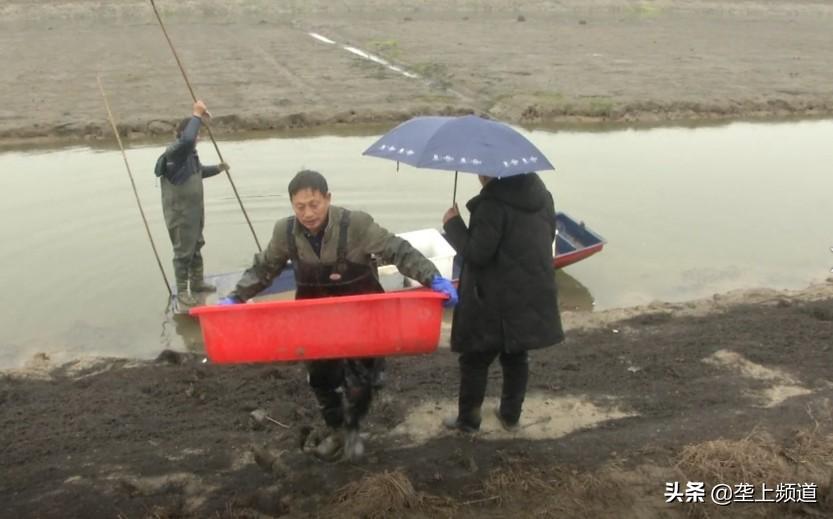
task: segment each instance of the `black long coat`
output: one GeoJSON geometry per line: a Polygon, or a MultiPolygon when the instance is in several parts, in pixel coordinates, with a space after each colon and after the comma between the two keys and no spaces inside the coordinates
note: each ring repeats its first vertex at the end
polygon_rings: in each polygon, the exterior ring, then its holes
{"type": "Polygon", "coordinates": [[[564,338],[558,306],[558,300],[553,268],[552,246],[555,235],[555,212],[553,198],[536,173],[491,180],[467,205],[470,212],[469,229],[459,216],[448,221],[444,226],[448,239],[464,260],[460,277],[459,302],[454,311],[451,338],[452,351],[459,352],[505,351],[512,353],[550,346],[561,342],[564,338]]]}

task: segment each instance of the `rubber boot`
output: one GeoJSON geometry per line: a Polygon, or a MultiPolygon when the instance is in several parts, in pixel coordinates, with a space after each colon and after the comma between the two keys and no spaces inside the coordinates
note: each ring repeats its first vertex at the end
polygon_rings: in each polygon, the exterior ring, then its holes
{"type": "Polygon", "coordinates": [[[526,352],[512,354],[502,353],[500,359],[503,375],[503,381],[500,405],[498,413],[502,425],[507,431],[514,432],[517,428],[521,414],[529,377],[528,356],[526,352]]]}
{"type": "Polygon", "coordinates": [[[342,428],[335,428],[313,449],[313,454],[320,459],[327,461],[336,461],[344,455],[345,441],[345,430],[342,428]]]}
{"type": "Polygon", "coordinates": [[[180,308],[185,311],[189,308],[197,305],[197,300],[188,292],[188,281],[186,273],[176,269],[175,273],[177,293],[176,294],[176,301],[180,308]]]}
{"type": "Polygon", "coordinates": [[[480,414],[478,409],[477,412],[470,412],[466,418],[462,418],[458,415],[445,416],[442,420],[442,424],[445,428],[469,434],[478,433],[480,426],[480,414]]]}
{"type": "Polygon", "coordinates": [[[500,424],[505,431],[511,433],[515,433],[519,432],[521,428],[519,422],[514,422],[514,423],[507,421],[505,417],[501,413],[500,408],[494,408],[494,413],[500,424]]]}
{"type": "Polygon", "coordinates": [[[189,273],[190,289],[191,293],[212,293],[217,291],[216,286],[206,283],[204,277],[203,267],[201,265],[196,267],[192,267],[189,273]]]}
{"type": "Polygon", "coordinates": [[[456,417],[448,417],[442,422],[446,427],[468,433],[477,432],[481,424],[481,409],[487,386],[489,364],[496,354],[475,352],[461,354],[459,359],[460,369],[460,381],[458,403],[458,412],[456,417]]]}
{"type": "Polygon", "coordinates": [[[372,370],[372,376],[371,385],[374,390],[378,390],[384,387],[385,383],[385,379],[386,359],[382,357],[376,358],[372,370]]]}
{"type": "Polygon", "coordinates": [[[365,450],[363,441],[358,428],[353,428],[351,429],[347,429],[345,436],[343,452],[343,459],[346,461],[358,461],[364,454],[365,450]]]}

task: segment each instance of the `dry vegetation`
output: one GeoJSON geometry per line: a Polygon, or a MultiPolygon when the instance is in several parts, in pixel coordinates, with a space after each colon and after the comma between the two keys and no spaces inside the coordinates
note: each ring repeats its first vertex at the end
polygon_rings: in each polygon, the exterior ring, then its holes
{"type": "Polygon", "coordinates": [[[449,500],[417,491],[405,473],[400,470],[369,474],[357,481],[347,484],[336,493],[333,504],[322,512],[322,516],[380,519],[390,517],[452,517],[456,506],[449,500]]]}

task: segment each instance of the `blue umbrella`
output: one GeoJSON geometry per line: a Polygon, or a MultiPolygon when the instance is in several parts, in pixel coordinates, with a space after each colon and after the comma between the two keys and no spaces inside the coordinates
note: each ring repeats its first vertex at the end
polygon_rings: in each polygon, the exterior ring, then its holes
{"type": "Polygon", "coordinates": [[[456,172],[465,172],[500,178],[532,172],[555,169],[537,147],[514,129],[505,124],[472,115],[458,117],[428,116],[416,117],[401,124],[381,137],[362,154],[365,155],[395,160],[415,167],[455,171],[454,197],[456,200],[456,172]]]}

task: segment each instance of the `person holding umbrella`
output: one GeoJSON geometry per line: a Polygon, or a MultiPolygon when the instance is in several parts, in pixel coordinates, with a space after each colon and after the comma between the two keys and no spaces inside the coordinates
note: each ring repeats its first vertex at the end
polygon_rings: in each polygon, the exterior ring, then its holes
{"type": "Polygon", "coordinates": [[[541,151],[515,129],[503,123],[474,115],[456,117],[419,116],[402,123],[381,137],[364,151],[364,155],[400,162],[418,168],[454,171],[453,206],[444,214],[443,223],[447,239],[463,259],[459,289],[460,301],[454,312],[450,348],[458,353],[461,377],[457,415],[443,420],[447,427],[466,432],[479,431],[489,365],[499,356],[503,371],[503,391],[497,415],[504,428],[517,431],[528,380],[528,351],[557,344],[564,339],[558,306],[558,299],[552,263],[556,224],[553,198],[536,172],[555,169],[541,151]],[[470,223],[468,228],[460,216],[456,203],[457,172],[477,173],[482,185],[481,193],[469,201],[470,223]]]}
{"type": "MultiPolygon", "coordinates": [[[[291,260],[294,268],[297,289],[296,300],[384,292],[379,282],[373,255],[395,265],[399,271],[436,291],[449,295],[445,306],[453,306],[457,300],[457,293],[450,280],[443,278],[434,264],[407,242],[378,225],[369,214],[331,205],[331,195],[325,177],[316,171],[304,170],[295,175],[287,187],[295,216],[278,220],[267,248],[255,257],[253,265],[245,272],[233,291],[218,304],[235,304],[244,302],[266,288],[291,260]]],[[[364,449],[359,433],[360,422],[369,410],[375,378],[382,358],[313,360],[307,363],[308,379],[330,432],[317,444],[308,446],[310,453],[328,461],[334,461],[340,457],[349,460],[361,457],[364,449]]]]}
{"type": "Polygon", "coordinates": [[[514,433],[518,428],[528,381],[528,351],[555,345],[564,339],[558,306],[557,290],[552,264],[552,245],[555,238],[555,210],[552,196],[536,172],[500,178],[479,175],[482,191],[467,203],[471,223],[466,227],[456,205],[447,210],[443,218],[443,226],[448,240],[463,258],[459,289],[460,301],[454,312],[451,333],[451,349],[459,354],[460,380],[457,415],[445,418],[443,422],[446,427],[466,432],[478,432],[481,421],[481,406],[485,396],[489,365],[498,357],[502,368],[503,384],[499,408],[495,412],[504,429],[514,433]]]}

